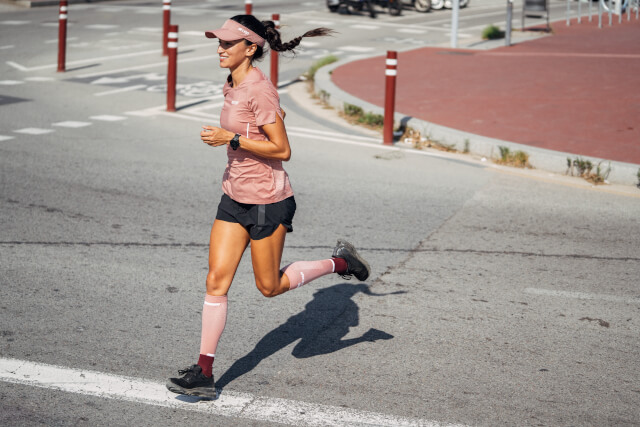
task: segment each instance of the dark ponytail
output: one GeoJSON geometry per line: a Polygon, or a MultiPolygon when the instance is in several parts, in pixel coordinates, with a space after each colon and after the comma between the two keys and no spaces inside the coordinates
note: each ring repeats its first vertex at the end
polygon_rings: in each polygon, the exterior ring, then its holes
{"type": "MultiPolygon", "coordinates": [[[[269,20],[265,21],[260,21],[252,15],[238,15],[231,18],[233,20],[248,28],[266,40],[272,50],[279,52],[292,52],[295,56],[295,50],[299,45],[304,37],[315,37],[331,35],[335,32],[328,28],[321,27],[306,32],[301,36],[299,36],[286,43],[282,43],[280,32],[277,30],[274,22],[269,20]]],[[[263,48],[258,46],[256,52],[251,61],[258,61],[262,59],[265,52],[263,48]]],[[[251,44],[251,42],[246,41],[246,43],[251,44]]]]}

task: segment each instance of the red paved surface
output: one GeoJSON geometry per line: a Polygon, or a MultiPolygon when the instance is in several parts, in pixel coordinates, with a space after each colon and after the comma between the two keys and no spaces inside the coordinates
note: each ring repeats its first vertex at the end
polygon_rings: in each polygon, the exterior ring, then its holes
{"type": "MultiPolygon", "coordinates": [[[[640,164],[640,20],[626,21],[626,14],[622,23],[609,27],[607,18],[602,29],[597,28],[597,15],[593,23],[565,25],[564,21],[553,24],[554,34],[540,39],[487,51],[480,51],[425,48],[399,54],[396,105],[396,111],[434,123],[481,135],[543,148],[606,159],[640,164]]],[[[333,71],[332,80],[341,89],[359,98],[380,106],[384,105],[384,58],[378,57],[348,64],[333,71]]]]}

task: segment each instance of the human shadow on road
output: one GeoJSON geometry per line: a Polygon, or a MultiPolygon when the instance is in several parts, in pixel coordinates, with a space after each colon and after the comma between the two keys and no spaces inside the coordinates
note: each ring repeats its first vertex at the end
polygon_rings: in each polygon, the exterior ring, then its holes
{"type": "Polygon", "coordinates": [[[371,328],[360,337],[348,339],[342,339],[348,333],[350,327],[359,325],[359,308],[352,298],[359,292],[372,296],[380,296],[405,293],[403,290],[386,294],[379,294],[372,292],[367,284],[355,284],[343,283],[315,291],[313,300],[305,306],[305,310],[291,317],[283,324],[268,333],[258,342],[253,350],[235,362],[216,382],[216,388],[222,389],[231,382],[252,370],[263,360],[297,340],[301,341],[293,348],[292,355],[297,358],[306,358],[334,352],[359,343],[393,339],[392,335],[376,329],[371,328]]]}

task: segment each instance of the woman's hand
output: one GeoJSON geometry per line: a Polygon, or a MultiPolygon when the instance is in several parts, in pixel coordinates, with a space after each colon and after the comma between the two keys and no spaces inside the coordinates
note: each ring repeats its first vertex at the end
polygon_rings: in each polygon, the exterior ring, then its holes
{"type": "Polygon", "coordinates": [[[235,134],[231,132],[221,128],[210,126],[203,126],[203,129],[200,134],[202,142],[210,146],[215,147],[228,144],[235,134]]]}

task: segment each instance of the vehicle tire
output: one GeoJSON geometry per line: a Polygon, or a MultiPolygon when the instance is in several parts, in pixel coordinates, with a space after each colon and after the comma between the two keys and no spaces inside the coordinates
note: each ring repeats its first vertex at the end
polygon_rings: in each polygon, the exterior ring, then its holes
{"type": "Polygon", "coordinates": [[[402,1],[400,0],[389,0],[389,4],[388,6],[389,10],[389,14],[392,16],[397,16],[401,15],[403,6],[402,5],[402,1]]]}
{"type": "MultiPolygon", "coordinates": [[[[453,5],[453,0],[445,0],[444,3],[444,7],[448,9],[452,9],[453,5]]],[[[464,8],[469,4],[469,0],[459,0],[459,7],[460,9],[464,8]]]]}
{"type": "Polygon", "coordinates": [[[416,10],[416,11],[425,13],[430,11],[431,7],[431,0],[414,0],[414,6],[416,10]]]}
{"type": "MultiPolygon", "coordinates": [[[[609,1],[603,1],[603,11],[608,13],[610,8],[615,15],[615,8],[612,4],[612,0],[607,0],[609,1]]],[[[622,3],[621,9],[621,13],[624,13],[629,5],[629,0],[624,0],[622,3]]]]}
{"type": "Polygon", "coordinates": [[[336,5],[334,6],[328,6],[329,10],[334,13],[338,11],[339,7],[340,6],[336,5]]]}
{"type": "Polygon", "coordinates": [[[438,10],[443,9],[445,1],[446,0],[431,0],[431,8],[435,10],[438,10]]]}

